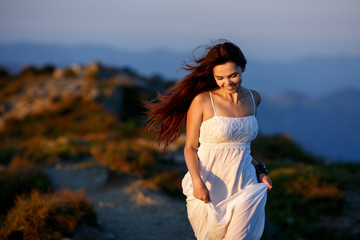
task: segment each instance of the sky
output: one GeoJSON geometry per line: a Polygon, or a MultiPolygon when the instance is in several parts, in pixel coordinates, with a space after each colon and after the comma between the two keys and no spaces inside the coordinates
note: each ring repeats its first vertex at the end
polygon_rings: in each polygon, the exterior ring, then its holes
{"type": "Polygon", "coordinates": [[[236,43],[246,52],[248,56],[260,59],[291,59],[309,56],[360,55],[360,0],[304,0],[300,1],[288,0],[250,0],[246,1],[238,0],[184,0],[180,1],[170,0],[63,0],[59,1],[51,0],[0,0],[0,42],[14,42],[25,41],[45,43],[58,43],[68,45],[100,45],[135,51],[162,49],[176,51],[188,51],[198,46],[220,38],[225,38],[236,43]]]}

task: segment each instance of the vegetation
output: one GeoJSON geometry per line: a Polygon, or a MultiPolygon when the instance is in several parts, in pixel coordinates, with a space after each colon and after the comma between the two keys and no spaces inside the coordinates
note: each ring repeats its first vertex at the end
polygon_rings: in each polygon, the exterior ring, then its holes
{"type": "MultiPolygon", "coordinates": [[[[274,185],[274,191],[269,192],[266,210],[266,214],[271,223],[278,227],[277,231],[266,231],[267,239],[287,239],[291,236],[296,239],[301,237],[305,239],[313,238],[314,234],[319,230],[317,224],[316,220],[318,216],[323,214],[330,215],[341,215],[344,204],[344,193],[339,187],[339,180],[326,169],[320,168],[313,165],[305,164],[288,164],[282,160],[276,162],[269,162],[268,166],[272,169],[270,176],[274,185]]],[[[315,238],[319,240],[324,238],[315,238]]]]}
{"type": "Polygon", "coordinates": [[[163,189],[169,194],[174,197],[179,198],[184,198],[184,196],[182,192],[181,183],[181,179],[183,176],[178,173],[170,171],[166,171],[159,173],[155,178],[155,183],[163,189]]]}
{"type": "Polygon", "coordinates": [[[65,237],[71,236],[73,229],[80,224],[84,223],[90,225],[96,226],[97,225],[95,212],[90,204],[86,199],[84,193],[73,193],[67,190],[63,190],[54,194],[48,193],[42,193],[36,190],[33,190],[29,197],[17,197],[15,205],[9,212],[4,221],[0,230],[0,238],[3,239],[13,238],[22,239],[61,239],[65,237]]]}
{"type": "Polygon", "coordinates": [[[260,134],[252,143],[252,147],[254,151],[254,155],[256,159],[281,159],[288,160],[292,162],[313,163],[315,162],[315,158],[301,149],[299,145],[294,142],[290,137],[284,135],[266,136],[260,134]]]}
{"type": "Polygon", "coordinates": [[[20,74],[20,76],[25,77],[23,76],[32,75],[50,75],[54,72],[55,68],[56,67],[50,64],[46,64],[45,66],[41,67],[36,67],[31,65],[27,65],[22,68],[20,74]]]}
{"type": "Polygon", "coordinates": [[[9,209],[14,205],[14,201],[16,196],[30,193],[32,190],[37,189],[38,191],[45,192],[51,190],[51,186],[50,182],[48,178],[39,168],[29,165],[25,161],[15,158],[12,163],[9,169],[7,170],[0,171],[0,216],[6,214],[9,209]],[[15,166],[19,164],[20,162],[21,166],[15,166]]]}

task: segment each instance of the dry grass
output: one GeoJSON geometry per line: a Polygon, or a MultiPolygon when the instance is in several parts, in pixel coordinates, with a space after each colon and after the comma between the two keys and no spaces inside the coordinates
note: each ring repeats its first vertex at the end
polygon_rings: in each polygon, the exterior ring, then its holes
{"type": "Polygon", "coordinates": [[[6,239],[13,234],[21,234],[24,240],[31,239],[60,239],[66,237],[71,236],[73,229],[81,223],[96,225],[96,216],[94,211],[90,204],[86,199],[84,193],[73,193],[67,190],[60,191],[54,194],[48,193],[41,193],[35,190],[31,192],[30,197],[18,197],[15,206],[11,209],[2,225],[0,232],[0,239],[6,239]]]}
{"type": "Polygon", "coordinates": [[[132,173],[144,177],[148,177],[152,175],[156,172],[157,163],[156,158],[156,152],[151,149],[145,148],[136,144],[136,141],[130,140],[125,140],[117,141],[113,140],[105,143],[99,143],[95,144],[91,147],[90,152],[95,159],[101,164],[106,165],[112,170],[116,171],[120,171],[126,173],[132,173]]]}
{"type": "Polygon", "coordinates": [[[17,196],[23,194],[28,194],[34,189],[41,191],[48,191],[52,188],[49,180],[45,173],[38,168],[33,166],[27,159],[16,157],[10,165],[9,170],[4,171],[0,171],[0,215],[6,214],[9,209],[14,205],[14,201],[17,196]]]}
{"type": "Polygon", "coordinates": [[[287,178],[288,180],[282,184],[284,187],[286,192],[291,194],[292,193],[298,194],[306,198],[315,198],[340,199],[344,199],[344,193],[339,189],[337,181],[331,176],[329,174],[319,170],[319,168],[314,165],[295,164],[291,167],[277,169],[271,172],[271,177],[275,179],[278,178],[287,178]]]}
{"type": "Polygon", "coordinates": [[[330,239],[334,239],[331,234],[324,234],[318,225],[317,220],[320,215],[333,216],[337,216],[341,215],[344,208],[345,198],[345,193],[340,187],[340,180],[336,178],[331,169],[323,165],[305,164],[296,164],[285,161],[275,161],[267,163],[270,170],[270,177],[273,181],[274,189],[269,192],[266,208],[266,216],[271,225],[277,227],[266,231],[262,239],[330,239]]]}

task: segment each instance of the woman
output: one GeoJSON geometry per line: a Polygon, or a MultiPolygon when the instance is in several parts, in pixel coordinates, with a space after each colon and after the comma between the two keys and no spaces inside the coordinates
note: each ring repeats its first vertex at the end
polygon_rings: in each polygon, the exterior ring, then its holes
{"type": "Polygon", "coordinates": [[[264,209],[267,193],[273,186],[267,175],[267,171],[264,165],[255,161],[250,154],[250,142],[256,137],[258,130],[255,114],[261,98],[258,92],[242,87],[242,74],[245,70],[247,62],[239,47],[228,41],[224,41],[209,47],[205,55],[194,60],[192,65],[186,62],[184,69],[191,72],[163,95],[159,95],[158,101],[147,105],[150,122],[148,128],[157,127],[158,140],[165,140],[165,148],[179,136],[184,127],[186,119],[186,142],[184,150],[185,159],[188,170],[182,182],[183,191],[187,198],[188,217],[193,228],[195,235],[198,239],[260,239],[264,226],[264,209]]]}

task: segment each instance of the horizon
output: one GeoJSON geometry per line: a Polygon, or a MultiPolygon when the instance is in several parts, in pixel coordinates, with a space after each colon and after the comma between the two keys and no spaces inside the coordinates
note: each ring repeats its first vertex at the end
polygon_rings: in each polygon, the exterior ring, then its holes
{"type": "MultiPolygon", "coordinates": [[[[166,52],[176,54],[182,54],[186,57],[190,57],[193,51],[198,47],[207,45],[207,43],[200,44],[199,46],[196,46],[192,49],[186,49],[180,50],[167,48],[165,47],[161,48],[161,47],[145,49],[128,49],[124,47],[118,46],[114,46],[98,43],[70,43],[51,41],[42,41],[34,40],[18,39],[20,40],[8,41],[0,41],[0,45],[34,45],[45,46],[68,47],[88,47],[103,48],[121,51],[123,52],[136,53],[143,54],[143,53],[166,52]]],[[[262,61],[267,62],[271,61],[281,63],[288,62],[292,62],[301,60],[305,60],[310,58],[323,59],[348,58],[356,59],[360,58],[360,52],[356,54],[343,53],[321,54],[312,53],[312,54],[299,56],[291,58],[279,58],[271,59],[258,57],[254,56],[247,57],[245,58],[250,59],[253,61],[262,61]]],[[[245,53],[246,52],[241,49],[245,53]]]]}

